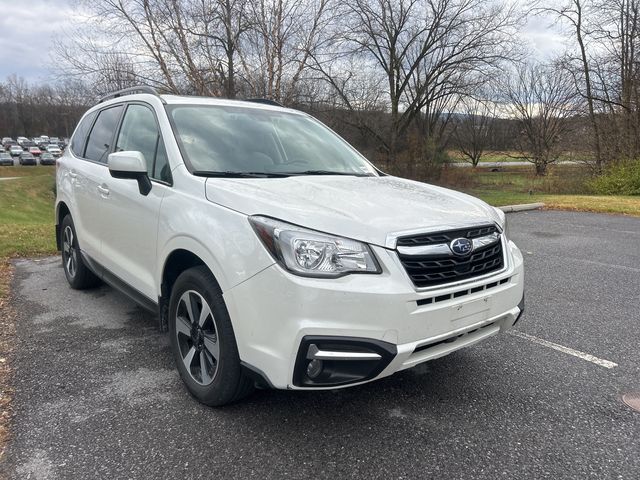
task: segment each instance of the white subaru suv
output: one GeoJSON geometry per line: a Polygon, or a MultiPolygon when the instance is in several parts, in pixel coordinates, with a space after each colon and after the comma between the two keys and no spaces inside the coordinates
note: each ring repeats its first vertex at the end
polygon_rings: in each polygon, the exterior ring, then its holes
{"type": "Polygon", "coordinates": [[[524,310],[522,254],[508,237],[505,214],[477,199],[458,192],[383,174],[336,134],[307,114],[266,101],[236,101],[208,98],[160,95],[146,86],[110,94],[83,116],[57,166],[56,232],[66,277],[72,288],[84,290],[103,281],[121,290],[158,315],[160,328],[168,331],[177,369],[189,392],[206,405],[218,406],[237,400],[257,387],[302,390],[340,388],[375,380],[476,343],[512,327],[524,310]]]}

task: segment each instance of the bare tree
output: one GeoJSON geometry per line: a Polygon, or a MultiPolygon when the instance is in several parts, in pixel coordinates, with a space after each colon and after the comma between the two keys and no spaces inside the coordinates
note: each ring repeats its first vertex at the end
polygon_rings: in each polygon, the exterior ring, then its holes
{"type": "Polygon", "coordinates": [[[422,136],[428,140],[436,135],[436,127],[443,127],[442,113],[453,110],[455,100],[469,85],[471,79],[477,82],[481,70],[488,74],[492,67],[510,56],[513,36],[509,35],[518,18],[514,9],[504,4],[484,2],[480,0],[355,0],[345,5],[339,28],[342,33],[340,39],[332,43],[332,52],[315,58],[314,67],[336,91],[345,107],[351,109],[356,102],[347,97],[349,83],[360,83],[358,79],[363,75],[372,75],[384,89],[384,105],[389,113],[389,124],[386,131],[376,133],[388,155],[388,166],[396,160],[400,139],[412,125],[418,124],[422,136]],[[369,67],[356,71],[345,68],[355,62],[340,61],[337,66],[331,63],[331,58],[344,58],[345,53],[351,58],[361,59],[356,65],[365,64],[369,67]]]}
{"type": "Polygon", "coordinates": [[[237,63],[243,37],[251,27],[250,19],[248,13],[248,0],[191,0],[189,10],[196,23],[189,32],[199,40],[197,44],[207,68],[217,72],[223,87],[221,94],[228,98],[235,98],[238,91],[236,79],[238,69],[237,63]]]}
{"type": "Polygon", "coordinates": [[[605,162],[637,158],[640,152],[640,0],[564,0],[559,6],[557,2],[544,2],[534,10],[553,14],[560,21],[570,27],[572,37],[575,41],[575,50],[567,52],[566,68],[573,75],[577,90],[586,102],[592,133],[592,141],[595,159],[595,171],[600,172],[605,162]]]}
{"type": "Polygon", "coordinates": [[[520,157],[534,164],[537,175],[546,175],[548,166],[559,159],[562,136],[568,132],[569,124],[567,120],[577,113],[575,89],[571,78],[567,72],[556,65],[520,65],[504,84],[505,100],[505,109],[511,117],[517,120],[519,128],[517,143],[520,157]]]}
{"type": "Polygon", "coordinates": [[[497,105],[490,99],[486,100],[469,97],[461,100],[460,104],[459,113],[455,122],[453,135],[455,140],[455,144],[465,160],[474,167],[478,165],[492,137],[493,129],[497,113],[497,105]]]}
{"type": "Polygon", "coordinates": [[[87,108],[89,96],[84,86],[76,82],[67,81],[52,85],[44,84],[38,85],[29,83],[24,79],[15,75],[10,75],[5,82],[0,82],[0,130],[5,134],[13,137],[22,135],[33,136],[48,133],[55,135],[68,137],[76,123],[87,108]]]}
{"type": "Polygon", "coordinates": [[[578,58],[570,56],[565,64],[569,72],[573,77],[577,92],[585,98],[587,104],[590,123],[593,134],[593,144],[595,159],[595,167],[597,171],[601,171],[603,162],[601,131],[596,111],[591,64],[592,60],[587,53],[587,41],[591,28],[587,24],[595,14],[595,5],[589,0],[567,0],[559,5],[555,1],[551,4],[534,8],[534,12],[544,12],[552,14],[560,21],[567,24],[571,27],[572,35],[578,46],[578,58]],[[574,68],[577,62],[578,68],[574,68]]]}
{"type": "Polygon", "coordinates": [[[250,4],[249,12],[252,28],[248,31],[241,54],[243,73],[252,95],[269,98],[288,104],[294,101],[310,59],[314,55],[322,41],[322,36],[332,18],[332,0],[256,0],[250,4]]]}

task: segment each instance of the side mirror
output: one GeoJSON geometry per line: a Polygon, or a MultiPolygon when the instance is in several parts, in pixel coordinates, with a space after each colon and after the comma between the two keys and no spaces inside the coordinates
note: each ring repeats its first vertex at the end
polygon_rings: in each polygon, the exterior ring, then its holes
{"type": "Polygon", "coordinates": [[[147,173],[147,165],[143,154],[138,151],[123,151],[112,153],[108,156],[108,166],[111,176],[118,179],[132,179],[137,181],[140,193],[146,196],[150,192],[152,185],[147,173]]]}

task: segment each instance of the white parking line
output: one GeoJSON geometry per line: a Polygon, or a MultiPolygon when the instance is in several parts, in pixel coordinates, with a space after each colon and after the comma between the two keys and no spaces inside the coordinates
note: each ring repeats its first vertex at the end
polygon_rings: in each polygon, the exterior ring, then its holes
{"type": "Polygon", "coordinates": [[[510,334],[559,351],[582,359],[603,367],[606,368],[611,369],[618,366],[616,363],[596,357],[592,355],[569,348],[528,334],[513,330],[509,330],[510,334]]]}

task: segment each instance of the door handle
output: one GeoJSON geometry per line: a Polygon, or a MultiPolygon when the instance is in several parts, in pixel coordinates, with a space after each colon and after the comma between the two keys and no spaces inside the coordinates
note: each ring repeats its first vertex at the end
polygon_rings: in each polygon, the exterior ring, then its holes
{"type": "Polygon", "coordinates": [[[104,197],[109,196],[110,191],[109,190],[109,189],[101,185],[100,184],[97,188],[101,195],[106,196],[104,197]]]}
{"type": "Polygon", "coordinates": [[[72,170],[70,171],[69,172],[69,176],[73,179],[77,178],[78,174],[73,170],[72,170]]]}

